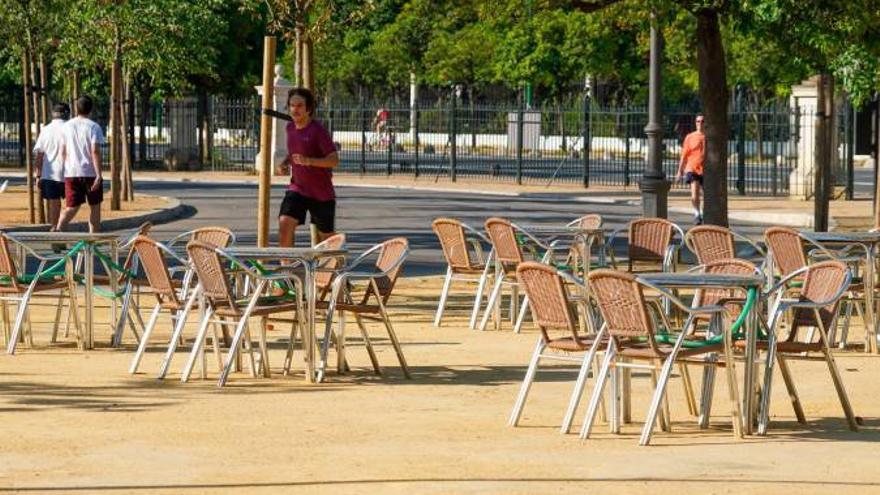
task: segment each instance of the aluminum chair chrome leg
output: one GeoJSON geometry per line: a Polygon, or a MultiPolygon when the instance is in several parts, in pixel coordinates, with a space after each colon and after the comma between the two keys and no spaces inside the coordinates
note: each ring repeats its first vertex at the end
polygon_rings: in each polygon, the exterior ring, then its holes
{"type": "MultiPolygon", "coordinates": [[[[169,341],[167,350],[163,359],[157,379],[164,379],[167,374],[177,346],[181,339],[188,315],[198,296],[199,290],[194,290],[186,302],[183,310],[178,313],[173,332],[169,341]]],[[[209,318],[205,318],[205,315],[214,314],[210,309],[204,309],[206,305],[201,305],[204,311],[202,324],[206,325],[209,318]]]]}
{"type": "Polygon", "coordinates": [[[381,376],[381,368],[370,338],[362,318],[359,314],[355,313],[355,318],[365,344],[366,349],[375,373],[381,376]]]}
{"type": "Polygon", "coordinates": [[[757,434],[761,436],[766,435],[769,424],[769,416],[770,398],[772,390],[773,370],[776,359],[777,339],[773,331],[768,336],[768,346],[765,364],[765,369],[763,386],[761,392],[761,396],[760,413],[757,434]]]}
{"type": "Polygon", "coordinates": [[[480,277],[472,311],[469,323],[469,329],[476,329],[476,322],[480,309],[486,284],[488,277],[490,264],[486,263],[486,267],[480,277]]]}
{"type": "Polygon", "coordinates": [[[777,358],[778,366],[789,396],[795,416],[799,424],[806,424],[806,420],[796,387],[790,372],[787,361],[781,354],[777,358]]]}
{"type": "Polygon", "coordinates": [[[642,432],[639,444],[643,446],[648,445],[650,442],[654,427],[657,422],[657,417],[660,411],[666,388],[676,358],[682,341],[680,339],[673,348],[663,365],[642,432]]]}
{"type": "Polygon", "coordinates": [[[154,307],[143,335],[140,341],[130,366],[129,371],[130,375],[136,373],[140,362],[144,353],[150,337],[156,324],[161,308],[161,304],[157,303],[154,307]]]}
{"type": "Polygon", "coordinates": [[[223,387],[226,383],[234,365],[236,356],[247,328],[248,319],[265,287],[266,283],[261,280],[257,285],[250,300],[248,305],[241,316],[230,346],[230,349],[226,364],[218,381],[217,387],[223,387]]]}
{"type": "MultiPolygon", "coordinates": [[[[181,382],[188,382],[199,355],[200,349],[207,333],[207,329],[214,311],[210,308],[207,308],[204,313],[191,351],[187,361],[181,374],[181,382]]],[[[171,350],[177,339],[173,337],[168,349],[171,350]]],[[[164,373],[168,371],[164,366],[159,375],[164,378],[164,373]]]]}
{"type": "Polygon", "coordinates": [[[585,353],[572,394],[570,398],[569,404],[563,420],[560,432],[565,435],[570,432],[572,423],[583,394],[592,364],[599,347],[603,332],[600,332],[595,338],[594,342],[587,353],[585,353]]]}
{"type": "Polygon", "coordinates": [[[446,304],[452,280],[453,274],[452,268],[448,267],[440,297],[433,325],[439,327],[444,309],[446,304]]]}
{"type": "Polygon", "coordinates": [[[535,348],[520,389],[508,422],[508,426],[515,427],[518,423],[532,383],[533,381],[540,361],[541,355],[546,346],[543,338],[539,336],[535,348]]]}
{"type": "MultiPolygon", "coordinates": [[[[382,320],[385,326],[405,378],[410,379],[412,378],[404,355],[399,341],[393,328],[383,301],[381,297],[377,297],[378,304],[380,311],[382,320]]],[[[376,283],[375,279],[371,279],[371,283],[373,286],[376,294],[381,294],[376,283]]]]}
{"type": "Polygon", "coordinates": [[[494,311],[495,306],[501,291],[502,285],[504,281],[504,277],[502,273],[498,277],[496,281],[487,304],[486,310],[480,324],[479,329],[481,331],[485,331],[486,327],[491,316],[494,311]]]}
{"type": "Polygon", "coordinates": [[[579,436],[582,439],[586,439],[590,436],[594,423],[597,410],[603,394],[603,390],[608,379],[609,371],[617,351],[612,340],[610,343],[597,378],[597,382],[593,391],[579,436]]]}
{"type": "Polygon", "coordinates": [[[529,303],[528,295],[523,298],[522,304],[514,328],[515,333],[520,333],[523,322],[528,309],[529,303]]]}
{"type": "Polygon", "coordinates": [[[11,355],[15,353],[16,347],[21,334],[22,328],[27,310],[28,303],[34,291],[35,286],[38,280],[35,278],[34,282],[29,287],[19,301],[18,309],[10,338],[7,347],[7,353],[11,355]]]}

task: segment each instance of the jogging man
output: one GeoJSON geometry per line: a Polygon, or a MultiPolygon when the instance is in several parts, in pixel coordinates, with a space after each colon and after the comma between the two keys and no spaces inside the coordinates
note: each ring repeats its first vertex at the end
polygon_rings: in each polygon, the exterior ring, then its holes
{"type": "Polygon", "coordinates": [[[65,102],[54,105],[52,112],[52,121],[42,128],[33,150],[35,155],[34,166],[38,186],[42,199],[47,200],[47,221],[51,226],[51,230],[55,230],[59,219],[61,208],[61,200],[64,196],[65,189],[64,178],[64,165],[61,155],[61,150],[64,138],[63,133],[63,127],[70,114],[70,108],[65,102]]]}
{"type": "Polygon", "coordinates": [[[64,163],[65,197],[65,208],[59,219],[57,230],[62,231],[75,216],[82,204],[87,202],[90,208],[89,225],[90,232],[99,232],[101,216],[100,209],[103,199],[101,159],[100,145],[104,143],[104,137],[101,127],[89,118],[93,107],[93,100],[87,96],[78,97],[75,105],[77,116],[63,125],[64,139],[61,152],[64,163]]]}
{"type": "Polygon", "coordinates": [[[283,174],[285,165],[289,165],[291,179],[280,209],[279,218],[279,245],[283,247],[293,247],[296,227],[305,223],[307,212],[319,231],[319,240],[323,240],[333,235],[335,228],[335,193],[332,181],[332,170],[338,165],[339,159],[331,135],[322,125],[313,119],[316,107],[315,97],[308,89],[296,88],[289,93],[288,101],[289,111],[293,121],[286,125],[288,157],[276,172],[283,174]]]}
{"type": "Polygon", "coordinates": [[[676,180],[681,180],[684,173],[684,181],[690,186],[691,199],[694,215],[694,223],[699,226],[703,220],[700,207],[700,199],[702,188],[705,157],[705,136],[703,132],[703,122],[705,118],[701,115],[697,115],[695,120],[696,130],[686,136],[682,145],[682,153],[677,173],[676,180]]]}

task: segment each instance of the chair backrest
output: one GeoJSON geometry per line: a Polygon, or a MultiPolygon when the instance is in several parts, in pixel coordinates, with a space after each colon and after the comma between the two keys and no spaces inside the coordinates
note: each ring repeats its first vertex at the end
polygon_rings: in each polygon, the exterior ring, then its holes
{"type": "Polygon", "coordinates": [[[578,335],[576,319],[572,313],[567,291],[564,281],[554,268],[548,265],[536,262],[523,262],[517,266],[517,278],[529,299],[534,322],[540,329],[545,342],[552,341],[548,329],[559,329],[566,330],[576,340],[578,335]]]}
{"type": "MultiPolygon", "coordinates": [[[[838,293],[842,294],[843,285],[847,283],[848,268],[842,261],[830,260],[811,265],[807,268],[802,291],[800,296],[802,301],[817,303],[831,300],[838,293]]],[[[816,321],[814,313],[812,309],[797,308],[795,312],[793,329],[789,336],[790,341],[795,339],[797,332],[795,331],[797,326],[815,325],[816,321]]],[[[839,297],[820,309],[819,314],[826,331],[830,331],[831,327],[835,320],[838,307],[839,297]]]]}
{"type": "Polygon", "coordinates": [[[235,241],[235,237],[231,230],[224,227],[203,227],[192,231],[191,240],[205,242],[221,248],[227,247],[235,241]]]}
{"type": "Polygon", "coordinates": [[[137,253],[138,258],[152,290],[160,302],[170,302],[179,306],[180,302],[177,295],[172,278],[169,272],[166,260],[157,242],[149,237],[142,235],[134,239],[132,247],[132,251],[137,253]]]}
{"type": "Polygon", "coordinates": [[[797,231],[793,229],[785,227],[771,227],[765,230],[764,235],[765,241],[770,251],[775,268],[779,275],[783,277],[806,266],[807,262],[802,239],[797,231]]]}
{"type": "Polygon", "coordinates": [[[568,226],[578,227],[585,229],[600,229],[603,223],[603,219],[601,215],[597,214],[587,214],[569,223],[568,226]]]}
{"type": "Polygon", "coordinates": [[[471,268],[471,263],[465,231],[460,221],[452,218],[437,218],[432,223],[432,229],[440,242],[444,256],[448,264],[453,270],[471,268]]]}
{"type": "Polygon", "coordinates": [[[203,241],[193,240],[188,243],[186,248],[206,298],[213,305],[227,305],[231,307],[235,307],[231,286],[219,254],[217,253],[215,245],[203,241]]]}
{"type": "Polygon", "coordinates": [[[0,277],[8,278],[10,286],[16,291],[18,288],[16,266],[5,234],[0,231],[0,277]]]}
{"type": "MultiPolygon", "coordinates": [[[[754,264],[746,260],[731,258],[732,259],[717,260],[703,265],[702,272],[712,274],[743,275],[755,275],[761,273],[754,264]]],[[[697,306],[708,306],[718,304],[720,300],[736,297],[740,298],[745,296],[745,291],[742,289],[700,289],[696,291],[694,304],[697,306]]]]}
{"type": "Polygon", "coordinates": [[[637,282],[635,274],[607,269],[600,269],[589,272],[589,285],[590,291],[597,304],[610,336],[618,340],[630,338],[646,337],[651,347],[656,350],[656,343],[654,339],[654,326],[644,296],[642,286],[637,282]]]}
{"type": "MultiPolygon", "coordinates": [[[[153,226],[152,222],[146,221],[139,226],[137,232],[132,236],[127,244],[130,244],[129,250],[123,263],[122,267],[127,271],[132,269],[134,263],[135,247],[135,243],[138,238],[144,236],[148,236],[153,226]]],[[[119,275],[118,281],[121,285],[129,275],[124,272],[119,275]]]]}
{"type": "MultiPolygon", "coordinates": [[[[387,275],[376,280],[376,284],[379,290],[379,295],[382,299],[383,303],[389,299],[403,266],[403,262],[408,254],[408,240],[404,237],[398,237],[384,241],[375,265],[378,270],[383,271],[390,270],[387,275]]],[[[366,295],[365,300],[369,297],[369,290],[366,295]]]]}
{"type": "Polygon", "coordinates": [[[491,242],[493,246],[496,258],[501,263],[517,265],[523,261],[523,257],[522,252],[516,238],[515,229],[509,220],[503,218],[491,217],[485,223],[485,227],[491,242]]]}
{"type": "MultiPolygon", "coordinates": [[[[338,258],[334,257],[323,260],[320,266],[320,270],[315,275],[316,286],[320,289],[325,289],[329,288],[335,275],[333,271],[339,268],[343,261],[338,258]]],[[[343,248],[346,242],[346,235],[343,233],[338,233],[331,236],[314,246],[315,249],[337,250],[343,248]]]]}
{"type": "Polygon", "coordinates": [[[629,239],[628,246],[628,256],[631,268],[634,261],[661,262],[665,259],[666,252],[672,241],[675,230],[675,225],[666,219],[658,218],[639,218],[630,222],[628,226],[629,239]]]}
{"type": "Polygon", "coordinates": [[[700,264],[707,264],[716,261],[736,258],[734,243],[734,237],[731,231],[725,227],[712,225],[702,225],[696,226],[687,231],[685,238],[685,243],[690,250],[695,254],[700,264]]]}

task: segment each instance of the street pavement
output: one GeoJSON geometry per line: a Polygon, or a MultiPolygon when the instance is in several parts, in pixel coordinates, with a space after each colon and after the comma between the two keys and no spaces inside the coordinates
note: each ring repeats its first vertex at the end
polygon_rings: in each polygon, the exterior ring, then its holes
{"type": "MultiPolygon", "coordinates": [[[[607,228],[615,230],[642,213],[639,205],[603,202],[600,198],[591,203],[575,199],[575,195],[554,193],[508,196],[467,191],[459,192],[337,186],[337,230],[348,235],[349,247],[356,252],[390,237],[402,235],[409,239],[412,251],[405,268],[405,275],[441,274],[446,270],[439,244],[431,229],[432,219],[442,216],[456,217],[480,229],[489,216],[503,216],[523,225],[538,224],[561,225],[589,212],[602,214],[607,228]]],[[[152,181],[137,183],[138,192],[176,197],[195,210],[193,216],[170,223],[156,226],[153,231],[158,238],[170,237],[179,232],[207,225],[223,225],[237,233],[239,243],[254,243],[256,239],[256,215],[257,187],[251,184],[209,183],[152,181]]],[[[271,220],[272,242],[276,241],[277,222],[275,216],[284,193],[284,186],[277,185],[272,188],[271,220]]],[[[761,235],[764,226],[735,221],[732,226],[738,231],[756,238],[761,235]]],[[[669,218],[685,228],[693,224],[691,215],[671,212],[669,218]]],[[[297,233],[297,244],[308,244],[308,229],[300,228],[297,233]]]]}

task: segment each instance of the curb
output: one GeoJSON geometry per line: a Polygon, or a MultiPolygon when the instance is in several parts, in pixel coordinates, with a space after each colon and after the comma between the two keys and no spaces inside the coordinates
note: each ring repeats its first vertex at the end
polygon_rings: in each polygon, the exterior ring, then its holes
{"type": "MultiPolygon", "coordinates": [[[[101,222],[102,230],[107,231],[123,230],[135,228],[148,221],[154,224],[158,224],[167,223],[178,219],[184,216],[192,208],[183,204],[176,198],[161,196],[156,196],[167,201],[171,204],[165,208],[133,216],[106,220],[101,222]]],[[[1,229],[6,232],[29,231],[49,231],[50,225],[48,224],[19,226],[1,229]]],[[[79,232],[83,232],[88,230],[88,222],[81,221],[69,224],[68,231],[79,232]]]]}

